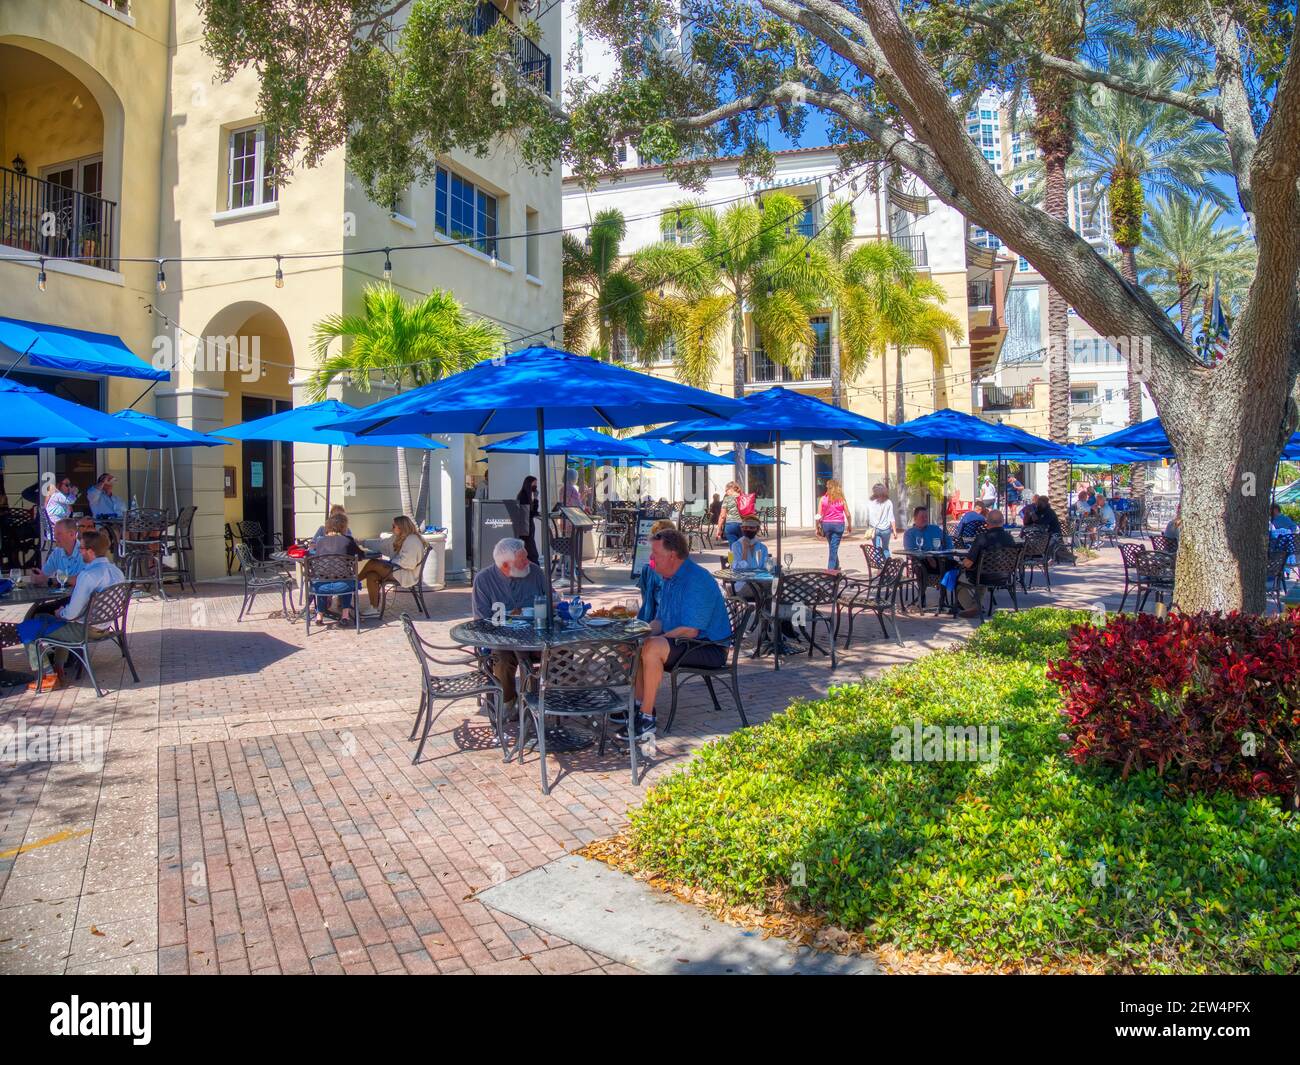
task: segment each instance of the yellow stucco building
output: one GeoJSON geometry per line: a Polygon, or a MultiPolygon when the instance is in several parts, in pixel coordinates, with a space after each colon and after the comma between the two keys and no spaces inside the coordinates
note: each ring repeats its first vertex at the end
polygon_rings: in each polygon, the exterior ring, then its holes
{"type": "MultiPolygon", "coordinates": [[[[167,369],[166,380],[58,371],[0,347],[11,377],[109,412],[130,406],[204,432],[306,402],[313,326],[325,316],[359,310],[362,286],[381,279],[390,260],[392,284],[409,299],[447,288],[471,311],[497,320],[513,338],[561,321],[560,173],[533,173],[505,147],[484,158],[454,152],[444,159],[437,182],[413,187],[388,210],[369,201],[340,148],[278,188],[266,175],[255,78],[249,70],[222,84],[202,46],[202,22],[191,0],[0,0],[0,316],[30,323],[76,329],[118,338],[144,365],[167,369]],[[478,216],[495,220],[473,246],[448,239],[447,199],[475,204],[478,216]],[[422,243],[446,244],[425,250],[346,256],[342,252],[422,243]],[[250,255],[244,262],[193,260],[250,255]],[[317,252],[310,260],[275,258],[317,252]]],[[[168,459],[165,504],[172,505],[171,458],[178,502],[198,506],[194,530],[200,576],[225,573],[225,523],[251,519],[285,535],[310,535],[323,518],[326,462],[321,445],[235,444],[177,451],[168,459]]],[[[387,528],[398,507],[396,464],[391,450],[357,446],[335,454],[331,498],[347,503],[355,533],[367,537],[387,528]]],[[[434,453],[433,516],[450,530],[449,570],[464,566],[464,476],[478,458],[476,440],[448,436],[449,449],[434,453]]],[[[70,473],[84,490],[99,472],[125,473],[126,455],[118,450],[42,454],[44,467],[70,473]]],[[[8,458],[5,485],[11,497],[36,478],[36,455],[8,458]]],[[[132,495],[158,492],[157,457],[146,490],[143,453],[135,452],[132,495]]],[[[367,395],[333,387],[330,395],[360,406],[391,394],[378,381],[367,395]]],[[[542,16],[539,49],[559,39],[560,11],[542,16]]],[[[515,15],[514,2],[497,4],[499,14],[515,15]]]]}

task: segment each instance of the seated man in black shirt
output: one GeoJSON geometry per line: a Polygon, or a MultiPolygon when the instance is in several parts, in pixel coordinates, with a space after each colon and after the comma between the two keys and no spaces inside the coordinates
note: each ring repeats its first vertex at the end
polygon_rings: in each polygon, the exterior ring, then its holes
{"type": "Polygon", "coordinates": [[[961,563],[964,571],[961,578],[974,593],[974,604],[960,612],[962,617],[975,617],[981,614],[978,598],[979,590],[973,587],[976,572],[980,558],[985,552],[998,547],[1017,547],[1017,542],[1005,527],[1005,519],[1002,511],[994,509],[989,511],[986,518],[986,527],[975,537],[967,556],[961,563]]]}

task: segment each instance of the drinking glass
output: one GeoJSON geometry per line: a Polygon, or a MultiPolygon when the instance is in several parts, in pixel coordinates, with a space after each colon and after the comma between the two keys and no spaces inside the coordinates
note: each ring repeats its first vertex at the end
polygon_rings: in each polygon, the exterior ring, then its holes
{"type": "Polygon", "coordinates": [[[66,570],[61,568],[56,571],[55,578],[61,590],[64,590],[69,576],[66,570]]]}
{"type": "Polygon", "coordinates": [[[9,578],[16,587],[20,582],[22,575],[22,570],[19,568],[11,568],[9,572],[9,578]]]}
{"type": "Polygon", "coordinates": [[[789,568],[793,566],[794,556],[792,552],[786,552],[783,556],[783,560],[786,568],[789,568]]]}

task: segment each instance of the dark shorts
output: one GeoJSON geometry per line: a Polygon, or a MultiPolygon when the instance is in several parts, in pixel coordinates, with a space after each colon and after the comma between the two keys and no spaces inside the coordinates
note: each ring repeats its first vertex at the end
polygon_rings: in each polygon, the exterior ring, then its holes
{"type": "Polygon", "coordinates": [[[727,649],[719,645],[691,646],[689,642],[668,638],[669,654],[665,664],[666,671],[671,671],[679,665],[711,669],[720,669],[726,665],[727,649]]]}

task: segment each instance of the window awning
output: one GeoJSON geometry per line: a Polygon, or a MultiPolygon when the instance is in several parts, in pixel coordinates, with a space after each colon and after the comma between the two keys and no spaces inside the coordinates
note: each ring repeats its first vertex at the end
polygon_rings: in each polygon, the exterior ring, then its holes
{"type": "Polygon", "coordinates": [[[152,366],[133,353],[118,336],[9,318],[0,316],[0,345],[12,350],[14,356],[26,356],[33,366],[82,373],[150,380],[169,380],[169,372],[152,366]]]}

